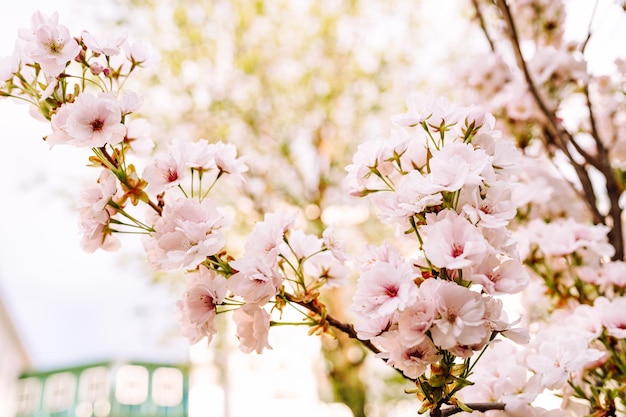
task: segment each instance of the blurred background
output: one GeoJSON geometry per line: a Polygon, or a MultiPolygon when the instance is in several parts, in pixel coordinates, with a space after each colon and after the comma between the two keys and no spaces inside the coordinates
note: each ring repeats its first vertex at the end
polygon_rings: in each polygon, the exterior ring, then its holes
{"type": "MultiPolygon", "coordinates": [[[[39,9],[47,15],[58,10],[61,22],[77,37],[83,29],[97,36],[127,28],[132,39],[147,39],[162,58],[158,65],[143,72],[128,86],[146,97],[141,114],[151,123],[151,136],[158,151],[171,138],[234,142],[250,162],[249,180],[241,189],[217,197],[240,218],[229,243],[235,251],[242,246],[241,237],[268,211],[287,206],[300,209],[307,231],[318,232],[331,223],[353,253],[362,249],[363,242],[379,243],[389,231],[371,220],[368,206],[348,198],[342,185],[344,170],[359,142],[388,135],[390,116],[404,111],[406,92],[416,90],[457,95],[454,79],[466,55],[489,48],[472,21],[471,1],[367,0],[336,1],[242,0],[105,0],[93,3],[72,0],[22,0],[0,15],[0,56],[10,56],[19,28],[29,27],[31,14],[39,9]]],[[[66,416],[181,415],[238,417],[251,414],[279,416],[298,415],[377,416],[412,415],[419,406],[403,393],[397,375],[366,357],[362,349],[345,339],[321,340],[294,329],[271,329],[270,342],[275,349],[260,356],[239,353],[229,323],[223,322],[224,337],[191,348],[179,334],[174,306],[182,291],[183,278],[174,274],[155,274],[143,263],[140,239],[127,238],[120,252],[85,254],[80,249],[75,207],[81,189],[95,180],[97,173],[85,167],[89,155],[83,150],[59,146],[52,150],[40,139],[49,133],[49,126],[30,117],[26,106],[6,99],[0,102],[0,184],[3,193],[0,206],[0,416],[66,416]]],[[[325,302],[341,317],[350,317],[342,308],[350,302],[350,288],[325,295],[325,302]]]]}

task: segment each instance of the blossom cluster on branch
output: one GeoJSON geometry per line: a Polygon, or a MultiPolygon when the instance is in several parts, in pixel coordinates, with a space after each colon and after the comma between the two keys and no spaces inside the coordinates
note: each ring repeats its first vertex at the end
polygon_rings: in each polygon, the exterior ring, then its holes
{"type": "MultiPolygon", "coordinates": [[[[228,247],[229,227],[238,220],[212,196],[233,191],[246,180],[246,160],[231,143],[174,140],[139,173],[131,159],[150,155],[149,123],[135,115],[142,102],[140,95],[124,88],[129,75],[155,61],[145,44],[129,42],[126,34],[100,37],[84,32],[74,38],[57,17],[35,13],[30,28],[20,31],[14,54],[0,64],[0,95],[29,102],[35,116],[50,121],[51,133],[44,139],[52,146],[64,144],[91,149],[90,165],[101,172],[96,183],[81,193],[78,213],[84,251],[115,250],[121,246],[117,233],[142,233],[146,260],[155,271],[176,270],[185,273],[186,290],[177,304],[182,334],[193,343],[212,339],[218,331],[217,315],[231,314],[242,351],[260,353],[270,348],[269,328],[289,324],[310,326],[310,334],[331,335],[340,330],[355,339],[411,380],[422,411],[434,415],[493,410],[521,415],[543,415],[547,411],[531,405],[543,390],[561,390],[562,395],[584,399],[585,412],[614,416],[624,392],[626,374],[624,316],[626,283],[620,234],[612,233],[621,223],[613,216],[615,205],[604,215],[596,205],[596,195],[585,186],[590,174],[580,165],[577,191],[584,196],[596,225],[570,219],[542,218],[540,209],[550,196],[525,192],[535,179],[527,173],[529,143],[520,141],[527,129],[540,131],[549,155],[561,152],[575,165],[580,155],[605,175],[605,143],[599,140],[590,109],[591,135],[597,147],[588,153],[562,125],[553,108],[569,94],[564,87],[580,80],[576,65],[563,64],[561,78],[551,73],[540,82],[551,82],[551,96],[532,95],[540,80],[519,85],[513,91],[526,89],[538,120],[518,126],[514,109],[500,110],[507,124],[503,135],[495,118],[481,107],[454,105],[444,98],[411,93],[405,113],[393,116],[391,137],[360,144],[347,171],[346,184],[354,198],[369,198],[381,222],[396,227],[395,243],[367,244],[362,254],[350,255],[329,226],[319,236],[299,228],[297,211],[285,210],[268,213],[250,231],[240,251],[228,247]],[[532,338],[517,318],[509,318],[500,296],[523,292],[534,302],[544,300],[549,319],[539,325],[526,319],[532,338]],[[321,297],[325,289],[343,285],[358,276],[351,307],[355,325],[336,319],[321,297]],[[302,315],[299,322],[282,321],[286,308],[302,315]]],[[[541,47],[553,48],[561,32],[545,29],[541,47]]],[[[506,17],[510,10],[504,1],[491,6],[506,17]]],[[[494,79],[507,84],[512,77],[494,70],[494,79]]],[[[589,84],[583,84],[583,93],[589,99],[589,84]]],[[[485,5],[476,2],[479,18],[485,5]]],[[[494,63],[509,71],[500,58],[494,63]]],[[[607,186],[617,178],[607,177],[607,186]]]]}

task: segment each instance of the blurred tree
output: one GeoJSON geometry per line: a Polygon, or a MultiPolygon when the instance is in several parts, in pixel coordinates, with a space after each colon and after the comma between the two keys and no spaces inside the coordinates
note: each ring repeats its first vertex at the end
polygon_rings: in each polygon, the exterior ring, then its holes
{"type": "MultiPolygon", "coordinates": [[[[134,34],[150,40],[162,55],[162,61],[148,81],[150,88],[142,88],[147,97],[143,108],[153,122],[153,139],[162,144],[171,138],[220,140],[236,144],[247,159],[250,170],[243,195],[227,196],[234,210],[245,212],[248,224],[236,226],[247,230],[267,212],[286,205],[299,208],[313,231],[321,231],[326,225],[335,224],[338,237],[347,237],[346,230],[350,230],[350,245],[359,249],[363,241],[375,242],[380,233],[380,225],[365,221],[370,218],[367,206],[347,200],[341,185],[352,154],[359,142],[387,134],[389,115],[402,111],[403,103],[398,101],[408,90],[422,88],[433,89],[432,79],[426,79],[443,50],[438,43],[425,42],[424,35],[430,26],[423,18],[425,12],[418,2],[370,0],[330,1],[187,0],[176,2],[161,0],[118,0],[128,10],[119,23],[134,28],[134,34]]],[[[364,359],[352,342],[339,337],[326,352],[335,399],[347,403],[357,417],[365,415],[366,391],[360,371],[364,359]]],[[[342,299],[346,294],[338,290],[325,301],[334,308],[349,304],[342,299]]]]}

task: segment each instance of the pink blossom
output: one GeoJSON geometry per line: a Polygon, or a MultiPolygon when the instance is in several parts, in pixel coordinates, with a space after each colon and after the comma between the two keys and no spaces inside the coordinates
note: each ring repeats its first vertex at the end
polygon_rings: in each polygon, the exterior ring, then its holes
{"type": "MultiPolygon", "coordinates": [[[[570,326],[573,331],[580,335],[585,337],[590,342],[601,335],[603,328],[602,318],[600,314],[601,308],[598,308],[602,302],[598,303],[596,299],[596,303],[593,307],[588,305],[580,305],[576,306],[572,313],[567,312],[564,318],[559,321],[565,326],[570,326]]],[[[624,320],[624,324],[626,324],[626,320],[624,320]]]]}
{"type": "Polygon", "coordinates": [[[405,262],[398,250],[386,242],[379,246],[376,246],[368,244],[365,248],[365,253],[357,258],[357,262],[361,271],[366,271],[377,265],[378,262],[388,263],[395,267],[399,267],[405,262]]]}
{"type": "Polygon", "coordinates": [[[515,173],[519,171],[522,160],[522,156],[520,151],[513,142],[504,139],[500,137],[500,132],[495,131],[489,132],[485,132],[481,130],[472,138],[472,145],[483,150],[490,158],[490,163],[496,174],[506,174],[515,173]]]}
{"type": "Polygon", "coordinates": [[[371,196],[372,202],[379,211],[379,217],[383,223],[393,224],[397,224],[405,230],[409,228],[409,224],[408,219],[416,214],[422,213],[428,207],[436,206],[442,203],[443,199],[442,195],[422,175],[419,171],[412,171],[402,177],[397,181],[395,191],[384,193],[378,193],[371,196]]]}
{"type": "Polygon", "coordinates": [[[429,161],[430,173],[425,177],[432,185],[432,189],[431,193],[443,191],[447,191],[452,192],[460,190],[466,183],[469,173],[470,167],[460,156],[454,156],[450,158],[440,158],[434,157],[429,161]]]}
{"type": "Polygon", "coordinates": [[[383,262],[377,262],[361,274],[353,299],[352,309],[368,317],[388,316],[396,312],[403,310],[413,302],[418,292],[418,288],[414,282],[415,274],[410,266],[405,263],[394,265],[383,262]]]}
{"type": "Polygon", "coordinates": [[[586,365],[599,359],[605,354],[600,351],[589,347],[586,338],[570,331],[565,332],[552,328],[539,333],[534,342],[536,346],[534,353],[528,355],[526,361],[531,370],[540,375],[542,385],[549,389],[557,389],[563,386],[572,375],[582,370],[586,365]]]}
{"type": "Polygon", "coordinates": [[[102,54],[108,56],[114,56],[120,54],[120,49],[128,36],[128,31],[125,30],[118,33],[112,33],[97,37],[84,30],[81,34],[81,37],[84,44],[94,52],[98,54],[102,54]]]}
{"type": "Polygon", "coordinates": [[[600,272],[600,278],[602,281],[601,286],[605,287],[609,285],[612,285],[618,288],[626,288],[626,262],[622,261],[612,261],[602,265],[600,272]]]}
{"type": "Polygon", "coordinates": [[[435,215],[427,215],[427,225],[422,228],[424,237],[423,248],[425,255],[432,264],[440,268],[457,269],[480,263],[488,254],[489,246],[478,229],[462,217],[452,210],[444,210],[435,215]]]}
{"type": "Polygon", "coordinates": [[[103,169],[98,179],[97,184],[83,190],[80,195],[79,204],[79,212],[91,215],[97,214],[104,210],[107,205],[115,195],[117,191],[117,178],[109,169],[103,169]]]}
{"type": "Polygon", "coordinates": [[[107,205],[117,193],[117,179],[111,171],[103,169],[98,179],[98,183],[83,190],[80,195],[78,211],[79,215],[79,226],[82,236],[80,244],[82,249],[89,253],[93,252],[99,248],[108,251],[113,251],[119,249],[120,243],[118,239],[113,236],[112,231],[109,227],[109,223],[114,210],[107,205]]]}
{"type": "MultiPolygon", "coordinates": [[[[528,369],[522,361],[523,356],[514,345],[503,341],[503,342],[491,344],[486,350],[481,360],[476,363],[473,374],[474,380],[478,382],[460,391],[460,398],[465,402],[505,402],[508,416],[509,407],[516,403],[529,404],[543,391],[538,377],[529,375],[528,369]]],[[[522,413],[520,417],[529,415],[522,413]]]]}
{"type": "Polygon", "coordinates": [[[414,345],[406,345],[400,342],[397,332],[393,331],[384,334],[376,339],[377,343],[381,346],[383,351],[377,356],[389,359],[388,364],[400,370],[406,377],[415,379],[423,375],[431,364],[435,363],[441,359],[441,353],[429,338],[424,338],[414,345]]]}
{"type": "Polygon", "coordinates": [[[423,131],[398,129],[392,131],[389,141],[387,153],[387,159],[399,158],[399,164],[405,172],[415,169],[421,169],[426,166],[429,152],[427,142],[427,138],[423,131]]]}
{"type": "Polygon", "coordinates": [[[347,255],[345,251],[345,243],[337,239],[334,234],[335,225],[331,225],[324,230],[322,234],[322,238],[325,246],[332,254],[338,261],[345,262],[347,259],[347,255]]]}
{"type": "Polygon", "coordinates": [[[626,297],[620,297],[610,300],[604,297],[600,297],[594,301],[594,308],[599,314],[601,322],[606,329],[609,335],[619,339],[626,339],[626,297]]]}
{"type": "Polygon", "coordinates": [[[234,311],[233,318],[237,328],[236,334],[240,343],[239,347],[243,352],[248,353],[254,351],[258,354],[262,353],[264,349],[272,349],[268,342],[268,333],[270,325],[270,315],[263,309],[257,305],[253,304],[247,304],[234,311]]]}
{"type": "Polygon", "coordinates": [[[381,190],[388,190],[389,186],[375,174],[376,172],[383,173],[390,173],[394,172],[393,163],[385,160],[384,156],[387,144],[385,140],[378,139],[368,141],[359,145],[356,152],[353,157],[353,162],[346,167],[347,174],[346,179],[346,183],[352,195],[359,196],[364,195],[370,191],[381,190]]]}
{"type": "Polygon", "coordinates": [[[436,307],[432,301],[426,300],[418,300],[409,307],[400,313],[398,319],[398,334],[403,344],[408,345],[416,345],[426,337],[426,333],[431,327],[436,316],[436,307]]]}
{"type": "Polygon", "coordinates": [[[155,231],[143,242],[150,265],[157,270],[164,270],[180,268],[194,268],[209,256],[213,255],[223,248],[226,239],[222,230],[228,223],[227,219],[211,199],[204,199],[201,203],[194,199],[188,198],[179,198],[166,203],[162,214],[153,227],[155,231]]]}
{"type": "Polygon", "coordinates": [[[181,185],[182,181],[189,176],[189,171],[183,159],[170,153],[156,155],[151,163],[145,168],[142,174],[143,178],[148,182],[148,191],[155,194],[159,194],[173,187],[181,185]]]}
{"type": "Polygon", "coordinates": [[[140,95],[133,91],[125,90],[121,96],[120,96],[118,101],[122,114],[125,115],[138,111],[142,104],[143,103],[143,99],[140,95]]]}
{"type": "Polygon", "coordinates": [[[490,332],[485,325],[486,306],[480,294],[448,281],[442,281],[436,285],[432,279],[424,282],[420,287],[421,292],[427,291],[433,297],[437,310],[437,316],[430,330],[434,344],[443,349],[450,349],[456,346],[469,346],[480,344],[488,337],[490,332]]]}
{"type": "Polygon", "coordinates": [[[297,259],[301,259],[309,257],[321,250],[323,241],[315,235],[305,233],[301,230],[298,229],[290,231],[287,241],[289,243],[282,245],[280,252],[287,257],[295,256],[297,259]]]}
{"type": "Polygon", "coordinates": [[[217,333],[217,328],[215,324],[215,318],[217,313],[216,306],[222,303],[226,295],[226,279],[215,272],[201,265],[197,271],[189,274],[189,278],[187,284],[187,289],[184,294],[182,299],[177,302],[177,306],[179,314],[179,323],[181,324],[183,335],[188,338],[192,344],[196,343],[203,337],[207,337],[210,344],[213,335],[217,333]]]}
{"type": "Polygon", "coordinates": [[[211,155],[214,166],[221,173],[226,173],[238,179],[243,180],[242,174],[248,170],[248,168],[241,158],[237,158],[237,150],[234,145],[221,142],[217,142],[209,145],[209,151],[211,155]]]}
{"type": "Polygon", "coordinates": [[[514,218],[517,212],[517,208],[512,201],[512,187],[507,183],[501,181],[497,181],[488,187],[473,188],[468,192],[462,193],[461,201],[459,204],[463,211],[468,217],[471,222],[481,228],[495,228],[506,227],[510,220],[514,218]]]}
{"type": "Polygon", "coordinates": [[[515,259],[508,259],[503,261],[494,255],[491,255],[473,269],[469,278],[472,282],[482,285],[484,289],[487,293],[492,295],[513,294],[523,290],[527,285],[529,281],[528,274],[519,260],[515,259]]]}
{"type": "Polygon", "coordinates": [[[407,99],[407,112],[398,115],[392,116],[391,121],[398,126],[409,127],[415,126],[423,122],[427,122],[431,126],[438,127],[442,124],[448,125],[455,125],[459,120],[459,115],[457,111],[457,107],[451,105],[446,97],[436,97],[432,94],[427,96],[420,93],[411,93],[407,99]]]}
{"type": "Polygon", "coordinates": [[[53,131],[46,139],[51,145],[64,143],[80,147],[102,147],[107,144],[115,145],[123,141],[126,134],[126,128],[121,122],[121,110],[115,98],[107,94],[94,95],[89,93],[84,93],[79,95],[73,103],[66,103],[62,105],[58,112],[53,115],[51,120],[53,131]]]}
{"type": "Polygon", "coordinates": [[[82,237],[80,242],[80,246],[82,250],[88,253],[91,253],[98,249],[102,249],[106,251],[117,251],[121,246],[120,241],[114,236],[112,231],[109,226],[109,221],[112,214],[107,211],[103,211],[102,213],[107,216],[105,220],[99,217],[81,217],[79,220],[79,227],[82,237]]]}
{"type": "Polygon", "coordinates": [[[539,246],[544,254],[554,256],[560,256],[570,254],[578,250],[590,250],[600,256],[612,256],[615,250],[607,241],[608,226],[584,224],[570,218],[566,220],[558,219],[548,223],[538,219],[531,221],[528,226],[528,239],[539,246]]]}
{"type": "Polygon", "coordinates": [[[326,288],[332,288],[342,286],[348,283],[350,275],[350,268],[344,264],[344,262],[337,260],[330,252],[323,252],[315,255],[305,261],[303,267],[305,274],[319,281],[323,281],[326,288]]]}
{"type": "Polygon", "coordinates": [[[33,15],[33,23],[32,32],[21,31],[20,36],[29,41],[24,50],[25,55],[41,66],[41,68],[46,75],[55,77],[63,72],[68,63],[74,59],[81,52],[81,48],[78,43],[70,34],[68,28],[57,23],[58,16],[54,15],[49,19],[40,14],[33,15]]]}
{"type": "Polygon", "coordinates": [[[237,271],[228,279],[228,286],[229,290],[239,297],[243,298],[247,303],[264,304],[277,294],[283,282],[283,278],[278,267],[276,258],[271,258],[267,256],[246,255],[230,263],[231,267],[237,271]]]}
{"type": "Polygon", "coordinates": [[[296,212],[290,211],[280,211],[275,213],[266,213],[263,221],[256,224],[246,240],[245,247],[246,256],[262,258],[266,256],[270,259],[275,259],[278,255],[279,251],[279,247],[283,242],[283,238],[285,234],[292,229],[296,218],[296,212]]]}
{"type": "Polygon", "coordinates": [[[493,176],[493,169],[490,162],[490,158],[484,150],[474,148],[471,144],[458,142],[447,143],[438,151],[433,152],[433,158],[429,161],[430,173],[428,176],[434,184],[440,185],[444,191],[456,191],[465,185],[481,185],[485,179],[491,180],[493,176]]]}
{"type": "Polygon", "coordinates": [[[127,41],[124,45],[124,49],[126,57],[132,64],[147,68],[154,65],[159,62],[160,56],[156,52],[152,51],[149,44],[143,41],[127,41]]]}
{"type": "Polygon", "coordinates": [[[53,12],[49,17],[38,10],[31,17],[31,29],[22,28],[18,30],[18,37],[23,40],[30,41],[34,40],[36,36],[36,30],[40,27],[44,25],[57,26],[59,19],[58,12],[53,12]]]}
{"type": "Polygon", "coordinates": [[[19,71],[20,63],[20,48],[18,43],[16,42],[14,51],[11,56],[3,56],[0,60],[0,88],[5,88],[6,83],[12,79],[14,75],[19,71]]]}
{"type": "Polygon", "coordinates": [[[357,337],[361,340],[369,340],[381,335],[392,328],[392,319],[389,317],[376,317],[372,318],[366,317],[357,317],[354,326],[357,333],[357,337]]]}

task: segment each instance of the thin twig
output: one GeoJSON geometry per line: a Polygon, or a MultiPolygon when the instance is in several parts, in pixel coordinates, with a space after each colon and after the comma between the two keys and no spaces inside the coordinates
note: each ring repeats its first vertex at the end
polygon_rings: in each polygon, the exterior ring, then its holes
{"type": "MultiPolygon", "coordinates": [[[[353,326],[342,322],[331,315],[327,314],[325,317],[325,321],[330,325],[346,334],[347,336],[360,342],[368,349],[375,354],[380,353],[380,350],[368,340],[362,340],[358,338],[357,333],[353,326]]],[[[295,303],[304,307],[318,315],[322,313],[314,303],[299,300],[289,293],[284,293],[285,297],[287,301],[295,303]]]]}
{"type": "Polygon", "coordinates": [[[587,31],[587,35],[584,41],[581,46],[581,53],[585,53],[584,52],[590,40],[592,35],[591,31],[593,22],[597,9],[599,1],[600,0],[596,0],[590,17],[588,26],[587,31]]]}
{"type": "Polygon", "coordinates": [[[483,14],[480,8],[479,1],[477,0],[471,0],[474,7],[478,21],[492,52],[496,52],[495,44],[492,39],[487,28],[486,22],[483,14]]]}

